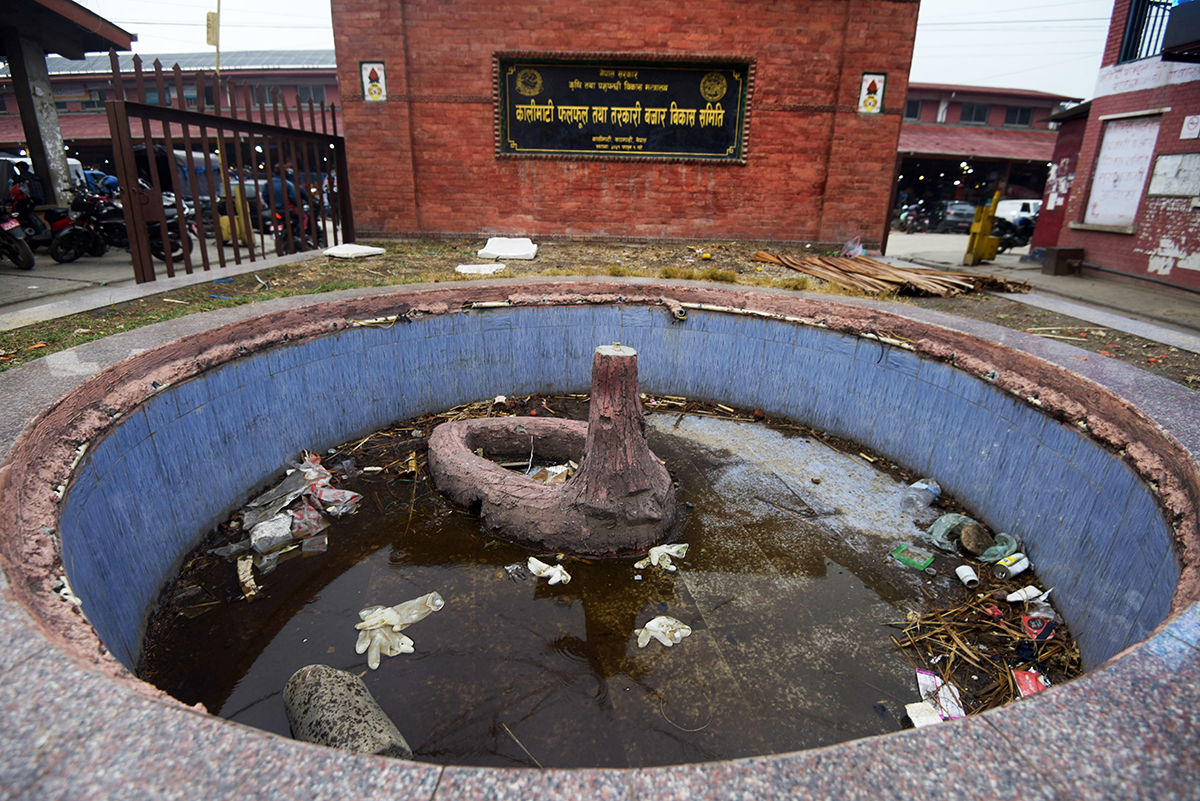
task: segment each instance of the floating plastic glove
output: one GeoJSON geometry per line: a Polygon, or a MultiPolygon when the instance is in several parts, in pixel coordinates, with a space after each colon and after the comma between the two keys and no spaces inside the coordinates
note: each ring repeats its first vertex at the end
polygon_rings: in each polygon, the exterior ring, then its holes
{"type": "Polygon", "coordinates": [[[360,631],[355,649],[357,654],[368,653],[368,665],[370,669],[377,669],[380,663],[380,655],[393,656],[403,653],[414,653],[414,641],[403,634],[386,627],[360,631]]]}
{"type": "Polygon", "coordinates": [[[995,538],[995,545],[982,553],[978,558],[982,561],[992,563],[997,562],[1002,559],[1015,553],[1020,546],[1018,541],[1010,535],[1005,533],[1000,533],[995,538]]]}
{"type": "Polygon", "coordinates": [[[529,570],[536,576],[547,578],[550,585],[560,584],[568,584],[572,578],[562,565],[557,565],[551,566],[544,563],[534,557],[529,557],[527,562],[529,570]]]}
{"type": "Polygon", "coordinates": [[[677,572],[677,567],[672,564],[672,558],[683,559],[688,549],[688,543],[678,543],[652,547],[647,557],[634,564],[635,569],[642,569],[651,565],[658,566],[669,572],[677,572]]]}
{"type": "Polygon", "coordinates": [[[645,648],[653,637],[665,646],[670,647],[692,633],[691,628],[676,619],[666,616],[658,616],[647,623],[644,628],[635,629],[634,633],[638,636],[638,648],[645,648]]]}
{"type": "Polygon", "coordinates": [[[361,622],[355,626],[360,631],[356,644],[356,654],[368,653],[368,666],[372,669],[378,669],[381,654],[388,656],[414,652],[414,641],[399,632],[408,626],[443,608],[445,602],[438,593],[433,592],[392,607],[376,606],[367,607],[359,612],[361,622]]]}

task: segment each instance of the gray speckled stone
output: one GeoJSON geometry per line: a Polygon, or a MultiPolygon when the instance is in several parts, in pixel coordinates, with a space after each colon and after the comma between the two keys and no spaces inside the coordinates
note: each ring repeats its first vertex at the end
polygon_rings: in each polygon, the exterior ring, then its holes
{"type": "Polygon", "coordinates": [[[310,665],[297,670],[288,681],[284,690],[284,702],[288,721],[295,739],[349,751],[411,760],[412,751],[402,734],[379,706],[362,680],[353,674],[324,665],[310,665]]]}

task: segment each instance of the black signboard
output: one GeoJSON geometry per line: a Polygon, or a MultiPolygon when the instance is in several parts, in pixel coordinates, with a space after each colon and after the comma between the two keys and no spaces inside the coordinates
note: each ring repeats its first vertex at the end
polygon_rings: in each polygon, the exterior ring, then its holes
{"type": "Polygon", "coordinates": [[[498,154],[509,155],[705,160],[742,162],[750,64],[746,62],[692,62],[616,60],[563,60],[500,57],[497,61],[499,86],[498,129],[498,154]]]}

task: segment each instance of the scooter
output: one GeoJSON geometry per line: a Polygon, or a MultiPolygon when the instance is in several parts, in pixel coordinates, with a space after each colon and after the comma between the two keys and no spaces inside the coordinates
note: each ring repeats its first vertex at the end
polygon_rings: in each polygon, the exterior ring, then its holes
{"type": "Polygon", "coordinates": [[[12,261],[18,269],[25,270],[33,269],[35,262],[33,252],[25,241],[25,233],[19,221],[11,213],[7,205],[0,205],[0,255],[12,261]]]}
{"type": "Polygon", "coordinates": [[[19,221],[25,234],[25,240],[31,250],[36,250],[40,247],[49,245],[57,234],[74,224],[68,208],[52,208],[44,212],[44,219],[36,213],[34,200],[25,193],[21,184],[17,183],[10,188],[10,193],[12,213],[19,221]]]}
{"type": "MultiPolygon", "coordinates": [[[[116,201],[101,195],[76,190],[71,206],[77,225],[67,228],[55,237],[50,246],[50,256],[60,263],[70,263],[83,255],[102,256],[110,246],[129,249],[129,238],[121,205],[116,201]]],[[[179,233],[178,217],[173,198],[168,199],[164,193],[164,213],[167,224],[166,241],[169,245],[172,259],[182,259],[185,251],[190,251],[193,224],[185,210],[185,226],[190,235],[182,238],[179,233]]],[[[166,252],[159,222],[153,221],[146,224],[151,253],[155,258],[165,261],[166,252]]]]}

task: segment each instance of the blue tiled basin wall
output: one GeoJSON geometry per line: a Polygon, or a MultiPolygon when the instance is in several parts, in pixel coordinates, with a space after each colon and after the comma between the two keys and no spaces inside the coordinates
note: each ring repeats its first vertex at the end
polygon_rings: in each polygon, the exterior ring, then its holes
{"type": "Polygon", "coordinates": [[[1169,528],[1149,488],[1120,458],[1084,435],[978,378],[894,346],[781,320],[698,310],[679,323],[664,309],[641,306],[502,307],[426,316],[388,328],[355,328],[241,358],[160,392],[92,447],[72,482],[59,519],[64,566],[90,621],[115,657],[132,668],[157,594],[204,534],[308,448],[322,450],[396,421],[489,396],[587,391],[594,347],[618,341],[637,349],[642,390],[760,408],[861,443],[918,472],[934,477],[992,527],[1018,535],[1078,641],[1085,667],[1092,668],[1143,638],[1167,616],[1180,572],[1169,528]]]}

